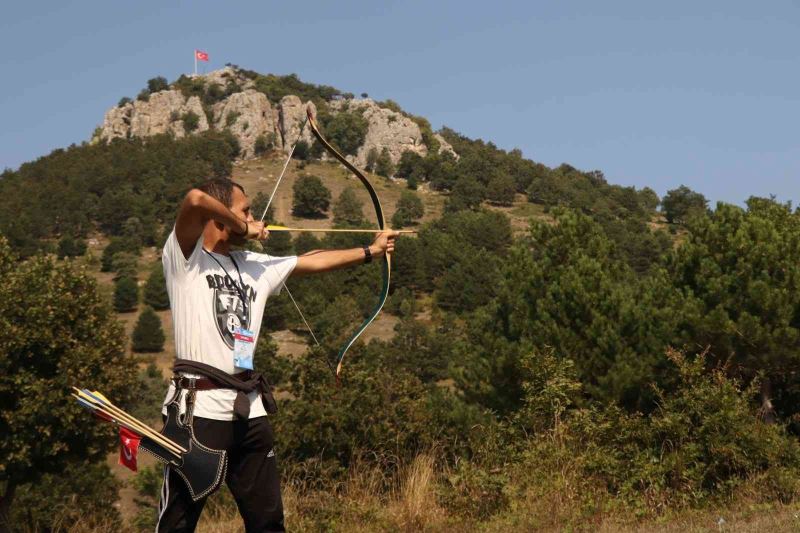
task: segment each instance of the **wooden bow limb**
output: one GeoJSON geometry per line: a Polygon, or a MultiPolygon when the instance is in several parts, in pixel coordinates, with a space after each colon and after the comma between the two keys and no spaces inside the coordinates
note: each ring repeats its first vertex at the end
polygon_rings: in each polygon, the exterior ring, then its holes
{"type": "MultiPolygon", "coordinates": [[[[321,133],[318,128],[310,107],[306,109],[307,121],[313,135],[323,147],[349,170],[363,184],[370,196],[375,212],[377,224],[381,232],[387,227],[382,208],[376,191],[365,175],[330,144],[321,133]]],[[[344,357],[349,349],[378,315],[382,309],[388,296],[391,277],[391,258],[390,254],[384,254],[382,264],[382,276],[383,280],[380,295],[374,309],[351,336],[339,352],[335,375],[338,383],[342,368],[344,357]]]]}

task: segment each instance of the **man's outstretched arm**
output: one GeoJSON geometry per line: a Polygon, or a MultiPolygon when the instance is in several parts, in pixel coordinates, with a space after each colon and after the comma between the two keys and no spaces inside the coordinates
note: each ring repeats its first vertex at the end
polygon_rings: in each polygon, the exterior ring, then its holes
{"type": "MultiPolygon", "coordinates": [[[[298,257],[297,264],[292,272],[291,276],[299,276],[330,271],[358,264],[363,264],[365,260],[365,250],[361,247],[357,248],[336,250],[315,250],[298,257]]],[[[394,250],[395,239],[399,234],[394,231],[387,231],[379,234],[375,241],[369,247],[370,254],[373,260],[381,258],[386,254],[391,254],[394,250]]]]}
{"type": "Polygon", "coordinates": [[[185,258],[188,257],[202,234],[206,223],[210,220],[214,220],[224,225],[243,238],[252,239],[263,237],[263,223],[253,221],[251,214],[247,220],[240,218],[221,202],[202,191],[197,189],[192,189],[186,195],[181,205],[175,224],[175,233],[185,258]]]}

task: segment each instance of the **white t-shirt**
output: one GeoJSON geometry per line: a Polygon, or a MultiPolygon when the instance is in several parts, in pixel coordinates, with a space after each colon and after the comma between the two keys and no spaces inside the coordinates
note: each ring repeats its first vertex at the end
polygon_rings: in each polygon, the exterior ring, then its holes
{"type": "MultiPolygon", "coordinates": [[[[234,367],[233,352],[234,342],[233,333],[236,326],[251,330],[257,343],[264,309],[268,296],[279,293],[285,281],[296,266],[297,257],[274,257],[249,251],[232,251],[231,257],[204,250],[202,234],[189,257],[185,258],[173,229],[163,248],[162,258],[173,321],[176,357],[201,362],[233,374],[245,370],[234,367]],[[240,286],[243,281],[247,305],[243,306],[236,286],[240,286]]],[[[216,389],[207,391],[196,391],[195,416],[219,420],[234,420],[233,405],[238,391],[230,389],[216,389]]],[[[251,403],[250,418],[265,416],[266,412],[258,392],[251,392],[249,398],[251,403]]],[[[164,404],[173,397],[174,387],[171,383],[164,404]]],[[[181,398],[181,409],[185,411],[185,400],[181,398]]]]}

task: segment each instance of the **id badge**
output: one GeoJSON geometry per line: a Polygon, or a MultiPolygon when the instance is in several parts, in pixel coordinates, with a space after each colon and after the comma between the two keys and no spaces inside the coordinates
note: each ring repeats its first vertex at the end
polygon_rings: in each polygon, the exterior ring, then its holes
{"type": "Polygon", "coordinates": [[[234,360],[234,366],[242,369],[253,370],[253,361],[255,345],[253,332],[237,326],[234,332],[234,350],[233,354],[234,360]]]}

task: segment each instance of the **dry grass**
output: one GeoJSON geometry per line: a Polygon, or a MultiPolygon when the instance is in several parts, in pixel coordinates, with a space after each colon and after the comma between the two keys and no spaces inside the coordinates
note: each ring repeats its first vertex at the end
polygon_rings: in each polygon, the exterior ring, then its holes
{"type": "MultiPolygon", "coordinates": [[[[420,453],[409,463],[401,465],[395,457],[362,456],[354,461],[345,480],[334,487],[320,488],[315,481],[323,472],[321,465],[313,465],[304,470],[289,473],[282,489],[288,531],[417,532],[485,531],[490,532],[567,531],[688,533],[717,531],[751,533],[800,531],[800,505],[766,504],[758,502],[757,491],[744,489],[729,503],[698,510],[686,509],[639,521],[619,505],[602,489],[575,477],[575,471],[567,467],[550,472],[551,476],[520,492],[513,482],[507,489],[512,497],[507,508],[483,521],[454,514],[443,506],[439,498],[446,473],[436,462],[436,453],[420,453]]],[[[244,531],[242,521],[227,489],[223,489],[208,502],[197,530],[201,533],[231,533],[244,531]]],[[[76,525],[54,529],[71,533],[132,532],[130,525],[122,527],[88,516],[76,525]]],[[[481,498],[476,492],[468,497],[481,498]]]]}
{"type": "Polygon", "coordinates": [[[419,454],[403,473],[399,489],[388,507],[388,512],[399,529],[409,532],[435,530],[442,525],[446,515],[443,509],[437,504],[435,491],[436,477],[435,462],[433,456],[429,454],[419,454]]]}

